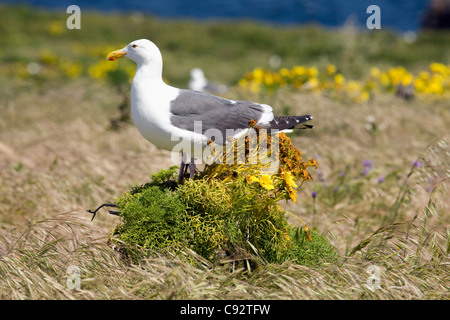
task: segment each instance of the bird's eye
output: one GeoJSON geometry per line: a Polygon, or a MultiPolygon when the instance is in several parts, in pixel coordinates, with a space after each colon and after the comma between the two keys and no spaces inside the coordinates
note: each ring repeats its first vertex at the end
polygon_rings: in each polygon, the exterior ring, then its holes
{"type": "Polygon", "coordinates": [[[132,44],[132,48],[135,48],[139,46],[136,44],[132,44]]]}

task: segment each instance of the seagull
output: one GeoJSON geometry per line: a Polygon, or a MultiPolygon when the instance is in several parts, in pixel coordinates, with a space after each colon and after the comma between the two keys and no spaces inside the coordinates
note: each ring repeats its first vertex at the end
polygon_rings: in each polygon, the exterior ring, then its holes
{"type": "Polygon", "coordinates": [[[173,87],[165,83],[162,78],[163,62],[160,50],[154,43],[146,39],[141,39],[132,42],[122,49],[110,52],[105,59],[112,61],[124,57],[131,59],[136,63],[137,67],[131,88],[131,114],[136,127],[143,137],[159,148],[172,151],[179,147],[179,138],[186,143],[181,151],[181,162],[178,179],[178,183],[182,183],[184,175],[189,171],[189,177],[193,179],[195,172],[195,159],[202,156],[200,152],[213,141],[217,145],[223,145],[240,137],[249,129],[249,122],[254,119],[260,128],[279,132],[294,129],[305,129],[314,127],[304,123],[312,119],[312,115],[292,116],[274,116],[272,106],[248,101],[227,99],[203,92],[173,87]]]}
{"type": "Polygon", "coordinates": [[[228,90],[227,86],[210,81],[206,78],[204,73],[202,69],[198,68],[193,68],[190,72],[189,90],[208,92],[209,93],[214,93],[223,94],[227,92],[228,90]]]}

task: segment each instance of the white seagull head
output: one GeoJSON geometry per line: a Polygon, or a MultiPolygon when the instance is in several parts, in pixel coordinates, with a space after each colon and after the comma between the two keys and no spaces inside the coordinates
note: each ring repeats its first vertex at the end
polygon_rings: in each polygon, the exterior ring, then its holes
{"type": "Polygon", "coordinates": [[[137,66],[144,65],[155,65],[162,66],[162,59],[161,52],[155,44],[149,40],[145,39],[140,39],[132,42],[122,49],[111,52],[107,55],[107,60],[112,61],[124,57],[124,56],[136,62],[137,66]]]}

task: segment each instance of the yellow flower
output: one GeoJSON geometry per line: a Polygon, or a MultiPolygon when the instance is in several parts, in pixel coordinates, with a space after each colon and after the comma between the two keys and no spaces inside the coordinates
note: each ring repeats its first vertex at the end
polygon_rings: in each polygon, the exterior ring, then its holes
{"type": "Polygon", "coordinates": [[[304,229],[304,230],[306,234],[306,240],[308,241],[312,241],[312,239],[309,228],[305,226],[304,229]]]}
{"type": "Polygon", "coordinates": [[[273,81],[277,84],[282,85],[286,84],[286,82],[281,75],[277,74],[273,74],[273,81]]]}
{"type": "Polygon", "coordinates": [[[307,73],[307,68],[303,66],[295,66],[292,70],[294,74],[301,76],[306,75],[307,73]]]}
{"type": "Polygon", "coordinates": [[[268,73],[265,73],[263,76],[263,81],[264,85],[269,86],[271,86],[272,85],[274,81],[272,75],[268,73]]]}
{"type": "Polygon", "coordinates": [[[328,75],[332,75],[335,74],[335,73],[337,70],[336,66],[332,64],[329,64],[328,66],[327,64],[326,71],[328,74],[328,75]]]}
{"type": "Polygon", "coordinates": [[[62,60],[61,62],[60,60],[60,67],[64,74],[70,78],[75,78],[82,74],[82,64],[78,62],[74,62],[66,60],[62,60]]]}
{"type": "Polygon", "coordinates": [[[109,72],[114,71],[117,66],[117,64],[107,63],[109,62],[103,61],[92,66],[88,69],[88,73],[91,78],[98,79],[106,79],[107,76],[109,72]]]}
{"type": "Polygon", "coordinates": [[[425,89],[425,93],[438,94],[442,94],[443,92],[443,87],[441,82],[439,78],[433,76],[433,77],[426,88],[425,89]]]}
{"type": "Polygon", "coordinates": [[[291,71],[290,73],[289,69],[285,68],[282,68],[279,72],[281,76],[287,78],[291,76],[291,71]]]}
{"type": "MultiPolygon", "coordinates": [[[[388,76],[391,83],[395,86],[401,82],[403,82],[403,80],[406,76],[407,77],[405,81],[408,85],[411,81],[407,78],[410,76],[408,72],[403,67],[399,66],[399,67],[389,69],[387,73],[387,77],[388,76]]],[[[384,80],[382,79],[381,79],[382,81],[384,80]]]]}
{"type": "Polygon", "coordinates": [[[305,88],[313,90],[316,89],[318,89],[320,84],[319,80],[316,78],[310,78],[305,84],[305,88]]]}
{"type": "Polygon", "coordinates": [[[301,172],[303,176],[303,179],[308,180],[313,180],[312,177],[307,170],[303,169],[302,168],[301,172]]]}
{"type": "Polygon", "coordinates": [[[358,100],[361,102],[364,102],[370,99],[370,95],[368,91],[363,91],[360,96],[358,100]]]}
{"type": "Polygon", "coordinates": [[[340,74],[336,74],[334,77],[334,82],[339,86],[341,86],[344,82],[345,79],[344,78],[342,75],[343,74],[338,73],[340,74]]]}
{"type": "Polygon", "coordinates": [[[265,174],[267,175],[262,175],[259,180],[260,185],[267,190],[271,190],[275,188],[274,187],[272,180],[271,180],[269,175],[265,174]]]}
{"type": "Polygon", "coordinates": [[[359,91],[360,89],[360,85],[357,81],[351,80],[350,80],[347,85],[347,90],[352,91],[359,91]]]}
{"type": "Polygon", "coordinates": [[[382,85],[384,86],[388,86],[390,82],[389,77],[386,73],[382,73],[380,79],[382,85]]]}
{"type": "Polygon", "coordinates": [[[291,187],[288,187],[287,190],[289,194],[289,196],[294,203],[296,203],[297,199],[297,194],[296,190],[291,187]]]}
{"type": "Polygon", "coordinates": [[[261,182],[259,181],[261,180],[256,177],[250,175],[246,175],[245,180],[246,178],[246,182],[249,184],[252,184],[254,182],[261,182]]]}
{"type": "Polygon", "coordinates": [[[428,81],[430,79],[430,75],[429,72],[425,71],[421,71],[419,74],[419,78],[424,81],[428,81]]]}
{"type": "Polygon", "coordinates": [[[250,175],[247,175],[246,174],[245,179],[248,184],[252,184],[255,180],[258,181],[260,180],[250,175]]]}
{"type": "Polygon", "coordinates": [[[316,159],[308,159],[308,165],[309,167],[313,167],[314,166],[317,170],[318,164],[316,159]]]}
{"type": "Polygon", "coordinates": [[[292,188],[296,188],[298,187],[295,182],[291,172],[282,172],[282,176],[287,186],[292,188]]]}
{"type": "Polygon", "coordinates": [[[257,93],[261,92],[260,91],[260,86],[258,82],[252,81],[249,86],[249,88],[252,92],[257,93]]]}
{"type": "Polygon", "coordinates": [[[238,84],[240,85],[238,86],[245,87],[248,85],[248,80],[244,78],[242,79],[240,79],[238,84]]]}
{"type": "Polygon", "coordinates": [[[315,67],[311,67],[310,69],[309,67],[308,73],[309,77],[313,78],[317,76],[319,73],[317,68],[315,67]]]}
{"type": "Polygon", "coordinates": [[[372,67],[370,70],[370,72],[372,76],[372,77],[377,78],[379,77],[381,73],[379,69],[375,67],[372,67]]]}
{"type": "Polygon", "coordinates": [[[253,79],[258,82],[262,82],[263,77],[264,75],[264,71],[260,68],[255,68],[253,71],[253,79]]]}
{"type": "Polygon", "coordinates": [[[305,89],[314,90],[318,90],[320,86],[320,84],[319,80],[316,79],[318,78],[310,78],[305,84],[305,89]]]}
{"type": "Polygon", "coordinates": [[[401,81],[404,86],[407,86],[411,84],[413,80],[413,79],[412,75],[408,73],[409,74],[405,74],[403,78],[402,77],[401,81]]]}
{"type": "Polygon", "coordinates": [[[64,28],[63,24],[59,21],[51,21],[48,26],[48,30],[51,35],[55,35],[56,36],[62,34],[64,30],[64,28]]]}
{"type": "Polygon", "coordinates": [[[288,242],[292,242],[292,239],[290,237],[289,232],[286,232],[285,234],[285,238],[288,242]]]}
{"type": "Polygon", "coordinates": [[[440,73],[438,74],[446,75],[447,71],[447,67],[444,64],[440,63],[431,63],[430,66],[430,70],[435,73],[440,73]]]}
{"type": "Polygon", "coordinates": [[[53,65],[57,63],[57,56],[56,56],[49,51],[44,51],[43,53],[42,51],[40,58],[43,63],[49,65],[53,65]]]}
{"type": "Polygon", "coordinates": [[[425,91],[426,85],[425,81],[423,79],[419,78],[414,80],[414,87],[417,92],[421,93],[425,91]]]}

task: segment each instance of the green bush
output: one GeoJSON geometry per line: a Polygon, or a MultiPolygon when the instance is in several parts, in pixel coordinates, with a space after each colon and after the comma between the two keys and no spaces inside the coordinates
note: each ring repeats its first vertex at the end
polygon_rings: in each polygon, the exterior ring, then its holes
{"type": "Polygon", "coordinates": [[[175,187],[170,181],[176,174],[176,166],[166,170],[162,170],[152,177],[152,182],[136,187],[115,201],[121,211],[122,222],[115,228],[112,239],[126,254],[132,253],[132,248],[140,247],[151,252],[168,252],[176,253],[188,248],[212,263],[227,262],[251,261],[258,264],[271,263],[280,263],[290,259],[302,265],[318,265],[323,262],[335,262],[338,257],[337,253],[325,237],[306,228],[291,227],[285,217],[286,213],[274,199],[271,192],[255,184],[248,183],[245,171],[231,179],[224,180],[202,176],[175,187]]]}

